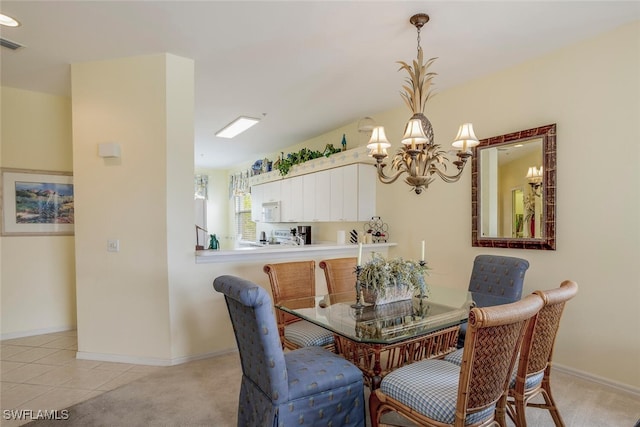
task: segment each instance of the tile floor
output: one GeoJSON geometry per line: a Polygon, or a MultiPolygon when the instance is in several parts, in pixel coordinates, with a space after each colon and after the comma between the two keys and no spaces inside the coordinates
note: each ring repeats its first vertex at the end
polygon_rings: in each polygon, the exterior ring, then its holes
{"type": "Polygon", "coordinates": [[[77,339],[76,330],[1,341],[0,346],[0,425],[10,427],[27,423],[31,419],[23,420],[12,419],[23,410],[23,415],[30,419],[29,409],[35,417],[38,410],[60,410],[140,378],[164,367],[158,367],[74,359],[77,348],[77,339]]]}

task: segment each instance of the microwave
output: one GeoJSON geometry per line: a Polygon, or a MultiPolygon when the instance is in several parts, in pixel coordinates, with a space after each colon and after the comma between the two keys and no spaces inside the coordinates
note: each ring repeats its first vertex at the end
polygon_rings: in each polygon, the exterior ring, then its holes
{"type": "Polygon", "coordinates": [[[262,203],[262,214],[261,216],[262,222],[269,223],[276,223],[281,221],[281,217],[280,201],[274,202],[268,202],[262,203]]]}

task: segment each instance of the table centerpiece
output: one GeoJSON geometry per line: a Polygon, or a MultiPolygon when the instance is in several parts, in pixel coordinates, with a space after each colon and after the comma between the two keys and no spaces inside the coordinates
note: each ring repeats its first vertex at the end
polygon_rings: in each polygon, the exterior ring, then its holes
{"type": "Polygon", "coordinates": [[[429,271],[424,261],[406,260],[400,257],[387,260],[381,255],[374,252],[371,260],[361,266],[357,279],[365,302],[379,305],[397,301],[411,299],[414,295],[427,296],[429,289],[424,277],[429,271]]]}

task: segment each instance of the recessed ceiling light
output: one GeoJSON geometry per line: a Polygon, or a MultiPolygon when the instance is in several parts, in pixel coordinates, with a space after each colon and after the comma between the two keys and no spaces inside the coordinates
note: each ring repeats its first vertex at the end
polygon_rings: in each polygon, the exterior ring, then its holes
{"type": "Polygon", "coordinates": [[[16,27],[20,25],[20,23],[15,19],[7,15],[3,14],[0,13],[0,25],[2,25],[12,27],[16,27]]]}
{"type": "Polygon", "coordinates": [[[260,121],[260,119],[243,116],[241,116],[236,119],[227,125],[215,134],[215,136],[223,138],[232,138],[245,131],[256,124],[260,121]]]}

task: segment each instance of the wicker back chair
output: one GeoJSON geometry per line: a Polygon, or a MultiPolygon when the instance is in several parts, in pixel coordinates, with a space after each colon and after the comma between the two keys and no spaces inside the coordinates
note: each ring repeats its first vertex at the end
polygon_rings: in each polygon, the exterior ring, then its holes
{"type": "Polygon", "coordinates": [[[541,297],[532,294],[514,303],[482,308],[473,308],[470,313],[461,366],[442,360],[427,359],[394,370],[382,379],[380,388],[371,393],[369,404],[372,427],[377,427],[383,414],[389,411],[395,411],[419,425],[434,426],[487,426],[496,423],[495,406],[507,390],[510,378],[524,334],[527,322],[539,311],[543,304],[541,297]]]}
{"type": "Polygon", "coordinates": [[[551,392],[550,381],[550,373],[554,344],[565,303],[577,295],[578,287],[575,282],[567,280],[562,282],[559,288],[545,291],[534,291],[544,300],[544,306],[529,324],[523,341],[517,368],[517,372],[510,385],[508,396],[499,406],[499,416],[504,426],[504,410],[518,427],[526,427],[525,409],[527,406],[541,408],[549,410],[556,426],[565,426],[551,392]],[[530,402],[531,398],[542,394],[545,404],[530,402]]]}
{"type": "Polygon", "coordinates": [[[237,343],[242,369],[242,377],[238,408],[237,426],[284,426],[303,425],[312,426],[327,425],[357,427],[365,427],[365,410],[363,378],[360,370],[350,362],[339,356],[320,347],[307,347],[285,353],[282,349],[272,311],[271,299],[267,291],[259,285],[238,277],[226,275],[217,277],[214,281],[214,289],[224,295],[237,343]]]}
{"type": "Polygon", "coordinates": [[[329,294],[352,291],[355,292],[356,280],[355,270],[357,262],[357,257],[349,257],[347,258],[343,258],[329,259],[320,261],[319,266],[324,272],[329,294]]]}
{"type": "MultiPolygon", "coordinates": [[[[285,300],[302,298],[315,296],[315,261],[303,261],[266,264],[262,270],[268,275],[275,304],[285,300]]],[[[322,346],[333,351],[335,348],[333,334],[327,330],[280,310],[276,310],[276,316],[278,328],[283,348],[294,349],[310,346],[322,346]]]]}

